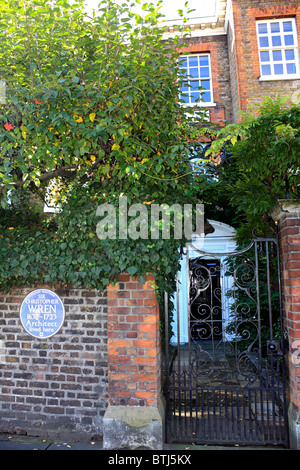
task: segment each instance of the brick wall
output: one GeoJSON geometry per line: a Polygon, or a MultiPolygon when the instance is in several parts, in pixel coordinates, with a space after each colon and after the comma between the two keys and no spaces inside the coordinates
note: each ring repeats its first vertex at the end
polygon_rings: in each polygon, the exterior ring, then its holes
{"type": "Polygon", "coordinates": [[[233,121],[236,122],[238,121],[240,106],[239,92],[238,85],[238,71],[236,62],[235,39],[235,30],[234,23],[232,6],[231,2],[228,2],[228,10],[227,31],[228,53],[229,64],[231,85],[232,107],[233,121]]]}
{"type": "Polygon", "coordinates": [[[107,404],[107,305],[106,295],[95,290],[73,289],[57,289],[48,287],[59,295],[65,306],[65,321],[61,330],[50,339],[37,339],[27,334],[20,322],[20,306],[26,295],[35,288],[12,288],[8,294],[0,294],[0,431],[24,433],[35,436],[80,437],[92,438],[102,433],[102,422],[107,404]]]}
{"type": "Polygon", "coordinates": [[[283,326],[288,335],[289,347],[289,352],[287,357],[289,374],[288,375],[288,394],[290,399],[300,412],[300,359],[298,351],[300,350],[300,210],[298,214],[283,214],[279,222],[279,230],[280,252],[282,280],[283,323],[283,326]]]}
{"type": "Polygon", "coordinates": [[[238,119],[238,109],[245,110],[250,103],[261,103],[266,95],[271,97],[276,95],[280,91],[283,96],[291,96],[296,90],[300,90],[300,80],[289,80],[259,81],[260,74],[259,59],[256,32],[256,20],[289,17],[296,17],[298,36],[298,42],[300,39],[300,8],[298,0],[291,0],[284,2],[277,0],[266,0],[262,2],[261,0],[232,0],[232,22],[229,26],[229,50],[233,91],[234,120],[238,119]]]}
{"type": "Polygon", "coordinates": [[[153,287],[154,278],[148,275],[146,284],[141,284],[135,279],[126,274],[121,274],[118,285],[108,286],[108,311],[107,315],[108,325],[108,378],[109,384],[108,397],[109,405],[116,406],[157,406],[161,397],[161,356],[159,322],[159,311],[155,291],[153,287]]]}

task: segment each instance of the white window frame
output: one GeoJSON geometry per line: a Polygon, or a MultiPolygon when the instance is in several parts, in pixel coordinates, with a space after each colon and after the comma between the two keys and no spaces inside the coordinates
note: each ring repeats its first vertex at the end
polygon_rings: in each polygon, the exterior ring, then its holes
{"type": "MultiPolygon", "coordinates": [[[[186,88],[188,89],[179,95],[184,94],[189,96],[189,101],[185,102],[181,101],[181,105],[188,107],[199,106],[208,107],[215,106],[213,99],[213,84],[212,80],[211,61],[210,53],[200,53],[198,54],[182,54],[180,58],[180,62],[185,57],[188,63],[189,58],[202,57],[208,57],[208,61],[209,77],[201,77],[199,73],[199,78],[191,78],[189,73],[190,69],[180,66],[180,70],[186,70],[187,77],[187,81],[190,85],[194,80],[194,82],[198,81],[205,80],[209,81],[210,85],[209,91],[211,100],[209,102],[205,101],[191,102],[191,93],[192,89],[189,87],[186,88]]],[[[198,65],[199,72],[201,67],[202,66],[198,65]]],[[[205,90],[200,90],[200,92],[205,92],[205,90]]],[[[199,60],[198,63],[199,64],[199,60]]]]}
{"type": "Polygon", "coordinates": [[[259,81],[269,80],[292,80],[300,78],[299,61],[298,38],[295,18],[291,17],[283,18],[263,20],[256,21],[256,26],[258,50],[261,75],[259,81]],[[292,30],[289,34],[293,36],[294,45],[285,45],[284,38],[283,23],[292,21],[292,30]],[[275,68],[276,62],[273,57],[273,51],[281,51],[282,60],[278,60],[278,64],[282,64],[284,73],[282,74],[275,74],[275,68]],[[295,62],[296,73],[287,74],[287,64],[295,62]],[[272,37],[280,35],[281,41],[281,45],[276,46],[272,44],[272,37]],[[285,52],[293,49],[295,60],[290,60],[286,59],[285,52]],[[271,31],[271,24],[280,23],[280,32],[276,33],[271,31]],[[263,34],[259,34],[259,25],[267,23],[267,33],[263,34]],[[261,59],[261,53],[265,52],[269,54],[269,60],[264,63],[261,59]],[[263,74],[263,69],[261,68],[265,65],[269,65],[271,70],[271,74],[263,74]],[[264,37],[268,39],[268,46],[260,45],[260,39],[264,37]]]}

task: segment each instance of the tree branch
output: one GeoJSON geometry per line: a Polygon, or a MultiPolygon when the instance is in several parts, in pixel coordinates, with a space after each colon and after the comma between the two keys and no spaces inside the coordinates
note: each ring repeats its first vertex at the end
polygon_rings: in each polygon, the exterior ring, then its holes
{"type": "MultiPolygon", "coordinates": [[[[66,177],[70,178],[76,176],[76,173],[78,169],[78,165],[71,165],[73,166],[69,166],[61,167],[55,170],[45,173],[38,177],[38,179],[41,183],[44,182],[48,181],[59,176],[66,177]]],[[[12,184],[17,188],[18,188],[22,187],[25,183],[25,181],[21,180],[20,180],[12,184]]]]}

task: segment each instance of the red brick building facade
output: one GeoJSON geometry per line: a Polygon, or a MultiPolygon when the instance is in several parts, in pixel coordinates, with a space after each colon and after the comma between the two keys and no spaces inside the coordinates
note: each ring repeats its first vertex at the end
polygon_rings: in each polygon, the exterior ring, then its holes
{"type": "MultiPolygon", "coordinates": [[[[240,121],[240,111],[246,111],[249,106],[262,103],[266,96],[274,98],[279,94],[284,97],[288,97],[288,104],[299,103],[300,91],[300,7],[299,0],[221,0],[216,3],[215,17],[203,19],[199,18],[194,20],[194,24],[190,24],[191,32],[181,50],[185,67],[189,75],[189,86],[188,97],[181,96],[191,106],[196,100],[197,96],[194,90],[197,85],[204,87],[204,98],[211,122],[227,124],[240,121]]],[[[283,323],[289,346],[287,355],[288,377],[287,395],[289,402],[289,412],[290,444],[292,448],[300,449],[300,362],[298,358],[300,339],[299,327],[300,315],[299,266],[299,255],[300,205],[299,201],[281,201],[273,215],[279,226],[279,238],[283,323]]],[[[174,32],[170,28],[169,35],[174,32]]]]}
{"type": "MultiPolygon", "coordinates": [[[[109,286],[106,293],[69,290],[60,293],[66,306],[67,320],[60,334],[53,339],[39,342],[24,333],[19,320],[20,305],[28,288],[15,290],[0,298],[0,325],[1,329],[0,358],[0,395],[1,401],[0,432],[35,433],[42,436],[71,434],[93,436],[103,434],[105,448],[149,446],[152,450],[163,447],[163,421],[161,379],[161,353],[158,306],[151,276],[143,286],[135,279],[123,273],[117,286],[109,286]]],[[[202,85],[210,120],[216,123],[238,122],[240,110],[245,110],[249,104],[262,102],[265,95],[273,97],[280,92],[294,102],[300,89],[299,41],[300,37],[300,0],[218,0],[215,16],[210,18],[199,18],[190,25],[191,33],[180,50],[194,81],[185,98],[187,103],[193,104],[199,95],[197,86],[202,85]]],[[[300,322],[299,261],[299,210],[296,215],[283,208],[280,218],[284,314],[291,345],[300,338],[300,331],[297,326],[300,322]],[[288,249],[292,242],[293,250],[288,249]]],[[[289,354],[291,376],[289,394],[293,404],[293,421],[295,428],[300,426],[300,371],[289,354]]],[[[300,429],[296,429],[294,448],[300,448],[300,429]]],[[[170,27],[165,36],[174,34],[174,28],[170,27]]]]}
{"type": "MultiPolygon", "coordinates": [[[[289,96],[291,100],[296,100],[300,89],[299,49],[300,43],[300,8],[298,0],[264,0],[221,0],[216,2],[217,8],[215,17],[203,19],[195,19],[195,24],[190,24],[191,32],[190,37],[185,40],[186,47],[182,47],[182,54],[197,55],[209,54],[210,58],[212,89],[213,101],[208,104],[211,121],[216,122],[224,121],[227,123],[239,121],[239,110],[245,111],[248,105],[262,102],[265,96],[274,96],[278,93],[289,96]]],[[[169,34],[173,34],[173,28],[169,28],[169,34]]]]}
{"type": "MultiPolygon", "coordinates": [[[[298,0],[284,1],[264,1],[256,0],[252,1],[238,0],[231,0],[231,19],[228,23],[228,50],[230,58],[232,82],[233,106],[236,120],[238,109],[245,110],[250,103],[258,103],[263,100],[264,96],[275,96],[279,91],[284,95],[292,96],[296,92],[300,93],[299,56],[300,8],[298,0]],[[295,57],[297,67],[294,74],[283,77],[274,75],[266,78],[261,74],[260,63],[259,38],[257,32],[257,25],[262,23],[275,25],[279,22],[293,20],[297,40],[295,57]]],[[[281,45],[274,40],[275,47],[289,47],[284,38],[281,45]]]]}

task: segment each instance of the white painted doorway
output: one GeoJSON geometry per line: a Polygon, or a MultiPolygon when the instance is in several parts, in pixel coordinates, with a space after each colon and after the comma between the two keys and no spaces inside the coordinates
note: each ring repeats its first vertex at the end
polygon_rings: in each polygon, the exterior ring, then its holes
{"type": "Polygon", "coordinates": [[[171,344],[184,344],[189,342],[189,305],[188,307],[189,272],[187,260],[197,259],[200,256],[199,249],[207,261],[211,258],[220,261],[220,289],[222,316],[222,330],[223,340],[231,339],[225,331],[226,326],[229,322],[231,299],[224,294],[233,286],[233,278],[230,276],[222,276],[223,267],[226,262],[226,254],[236,251],[235,232],[234,228],[224,223],[212,220],[207,220],[214,229],[213,233],[210,233],[205,236],[194,236],[191,243],[186,247],[185,254],[182,255],[181,263],[181,268],[178,274],[178,288],[173,298],[174,307],[172,327],[173,335],[171,338],[171,344]],[[207,255],[203,254],[204,251],[207,255]]]}

